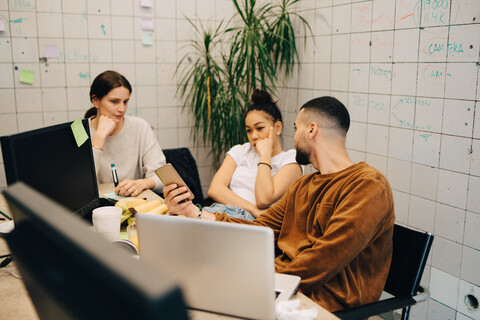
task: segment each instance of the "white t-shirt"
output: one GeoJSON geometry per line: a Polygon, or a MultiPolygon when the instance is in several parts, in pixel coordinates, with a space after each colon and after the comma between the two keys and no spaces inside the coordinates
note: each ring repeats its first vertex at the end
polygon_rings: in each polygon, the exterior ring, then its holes
{"type": "MultiPolygon", "coordinates": [[[[229,155],[235,160],[237,166],[231,179],[229,187],[234,193],[252,203],[252,204],[256,204],[255,191],[255,184],[260,156],[253,148],[249,142],[242,145],[237,145],[231,148],[227,153],[229,155]]],[[[295,163],[296,152],[295,148],[282,152],[274,156],[271,160],[271,175],[272,177],[284,166],[288,164],[295,163]]]]}

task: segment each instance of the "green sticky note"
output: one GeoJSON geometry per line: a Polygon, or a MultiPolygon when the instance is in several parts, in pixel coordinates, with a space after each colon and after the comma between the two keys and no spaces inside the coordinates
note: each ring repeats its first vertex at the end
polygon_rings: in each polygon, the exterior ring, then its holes
{"type": "Polygon", "coordinates": [[[142,36],[142,41],[143,45],[148,46],[152,46],[153,44],[153,34],[151,33],[143,33],[142,36]]]}
{"type": "Polygon", "coordinates": [[[75,138],[78,147],[79,147],[88,139],[88,135],[82,123],[82,122],[81,118],[77,118],[71,125],[72,132],[75,138]]]}
{"type": "Polygon", "coordinates": [[[35,71],[22,69],[20,72],[20,77],[19,81],[22,83],[29,84],[33,84],[34,78],[34,72],[35,71]]]}

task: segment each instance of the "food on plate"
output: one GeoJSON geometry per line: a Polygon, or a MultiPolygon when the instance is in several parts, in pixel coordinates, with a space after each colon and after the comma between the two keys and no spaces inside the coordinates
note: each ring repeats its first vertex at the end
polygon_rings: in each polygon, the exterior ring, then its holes
{"type": "Polygon", "coordinates": [[[166,204],[162,203],[164,204],[162,204],[147,212],[145,213],[150,214],[166,214],[169,210],[169,209],[166,204]]]}
{"type": "Polygon", "coordinates": [[[129,212],[130,210],[133,214],[140,213],[146,213],[163,204],[163,201],[159,199],[155,199],[143,204],[138,205],[133,207],[129,207],[129,212]]]}
{"type": "Polygon", "coordinates": [[[117,201],[114,206],[121,207],[123,211],[128,211],[128,208],[137,206],[143,204],[147,203],[147,200],[143,198],[136,198],[132,199],[128,199],[117,201]]]}

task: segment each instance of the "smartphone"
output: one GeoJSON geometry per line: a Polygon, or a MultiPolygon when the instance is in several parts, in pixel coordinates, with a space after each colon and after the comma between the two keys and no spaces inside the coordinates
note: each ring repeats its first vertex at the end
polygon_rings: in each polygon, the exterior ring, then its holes
{"type": "Polygon", "coordinates": [[[184,181],[173,166],[169,163],[167,163],[167,164],[155,170],[155,171],[157,175],[165,186],[171,184],[175,183],[179,186],[186,186],[191,195],[188,200],[192,200],[194,199],[194,195],[193,194],[184,181]]]}

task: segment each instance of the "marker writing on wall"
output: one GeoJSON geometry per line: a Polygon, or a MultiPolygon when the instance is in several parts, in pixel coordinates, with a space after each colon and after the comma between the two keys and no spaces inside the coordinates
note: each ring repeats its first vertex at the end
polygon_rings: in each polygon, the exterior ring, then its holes
{"type": "Polygon", "coordinates": [[[119,183],[116,169],[115,164],[111,164],[111,167],[112,175],[115,188],[118,184],[119,183]]]}

